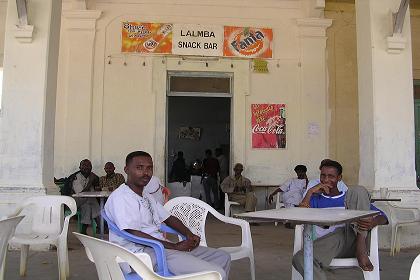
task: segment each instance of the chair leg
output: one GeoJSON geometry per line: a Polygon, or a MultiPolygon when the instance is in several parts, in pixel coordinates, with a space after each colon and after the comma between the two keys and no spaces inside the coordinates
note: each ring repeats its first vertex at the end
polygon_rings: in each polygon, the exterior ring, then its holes
{"type": "Polygon", "coordinates": [[[225,207],[225,215],[226,217],[230,217],[230,205],[226,206],[225,207]]]}
{"type": "Polygon", "coordinates": [[[401,243],[400,245],[401,234],[398,234],[398,226],[396,232],[395,248],[396,254],[399,254],[400,253],[400,249],[401,245],[400,247],[401,243]]]}
{"type": "Polygon", "coordinates": [[[395,252],[395,247],[396,231],[396,226],[392,225],[391,232],[391,242],[390,255],[393,256],[394,256],[395,252]]]}
{"type": "Polygon", "coordinates": [[[250,257],[249,255],[250,265],[251,279],[254,280],[255,280],[255,262],[253,254],[250,257]]]}
{"type": "Polygon", "coordinates": [[[67,261],[66,254],[67,254],[65,246],[61,244],[58,244],[57,247],[58,268],[59,274],[59,280],[66,280],[67,272],[67,265],[68,259],[67,261]]]}
{"type": "Polygon", "coordinates": [[[7,255],[7,248],[5,254],[3,261],[3,262],[0,266],[0,280],[4,280],[5,270],[5,266],[7,255]]]}
{"type": "Polygon", "coordinates": [[[21,246],[20,266],[20,276],[22,277],[26,275],[27,265],[27,260],[29,249],[29,245],[23,244],[21,246]]]}
{"type": "Polygon", "coordinates": [[[275,222],[275,226],[277,227],[278,226],[278,222],[275,222]]]}

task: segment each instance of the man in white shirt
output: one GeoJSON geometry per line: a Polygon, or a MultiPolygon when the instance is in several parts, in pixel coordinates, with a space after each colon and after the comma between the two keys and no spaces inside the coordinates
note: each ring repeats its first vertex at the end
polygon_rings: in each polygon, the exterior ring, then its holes
{"type": "MultiPolygon", "coordinates": [[[[167,212],[163,206],[156,201],[153,196],[143,191],[153,175],[153,162],[151,157],[148,153],[141,151],[137,151],[129,154],[126,159],[125,171],[127,175],[127,182],[121,186],[110,195],[105,206],[105,211],[108,216],[117,226],[120,230],[124,230],[134,235],[144,238],[160,241],[165,248],[167,263],[169,271],[175,275],[179,275],[204,271],[216,271],[220,273],[223,280],[228,278],[230,266],[230,256],[227,252],[217,249],[199,246],[200,238],[192,233],[189,229],[184,226],[181,221],[167,212]],[[162,233],[159,229],[162,222],[184,235],[187,239],[181,242],[173,243],[165,239],[162,233]]],[[[154,265],[156,264],[156,256],[152,248],[133,243],[125,239],[118,236],[111,231],[109,240],[126,248],[134,253],[145,252],[150,256],[154,265]]]]}
{"type": "Polygon", "coordinates": [[[273,202],[274,195],[279,192],[283,192],[283,202],[286,208],[298,206],[302,199],[305,191],[308,180],[306,174],[307,170],[306,166],[302,165],[297,165],[294,169],[297,175],[297,178],[293,178],[288,180],[284,183],[276,190],[269,196],[269,203],[273,202]]]}

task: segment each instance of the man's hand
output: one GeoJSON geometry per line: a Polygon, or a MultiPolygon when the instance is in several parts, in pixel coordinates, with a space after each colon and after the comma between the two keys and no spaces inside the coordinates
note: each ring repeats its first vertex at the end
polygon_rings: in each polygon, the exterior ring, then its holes
{"type": "Polygon", "coordinates": [[[329,186],[325,185],[326,184],[319,183],[319,184],[310,189],[309,190],[308,192],[319,194],[322,193],[329,194],[330,190],[329,186]]]}
{"type": "Polygon", "coordinates": [[[362,218],[357,221],[357,225],[359,230],[366,231],[368,231],[372,229],[379,224],[377,222],[377,219],[374,218],[376,217],[369,217],[365,218],[362,218]]]}
{"type": "Polygon", "coordinates": [[[197,247],[192,239],[188,239],[183,241],[182,241],[175,244],[174,247],[175,250],[189,252],[196,248],[197,247]]]}
{"type": "Polygon", "coordinates": [[[194,246],[195,249],[198,245],[199,247],[200,241],[200,237],[196,235],[191,233],[190,235],[187,235],[187,240],[191,240],[193,242],[194,246]]]}

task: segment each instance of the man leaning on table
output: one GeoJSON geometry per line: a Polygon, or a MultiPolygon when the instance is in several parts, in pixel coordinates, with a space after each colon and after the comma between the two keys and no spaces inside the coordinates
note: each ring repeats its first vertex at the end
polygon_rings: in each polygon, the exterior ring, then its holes
{"type": "MultiPolygon", "coordinates": [[[[134,235],[141,237],[160,241],[165,248],[166,258],[169,271],[175,275],[179,275],[204,271],[216,271],[220,273],[223,280],[227,279],[229,272],[231,259],[230,254],[222,250],[199,246],[200,241],[200,237],[192,233],[188,228],[184,226],[180,220],[173,216],[159,203],[148,193],[143,190],[153,176],[153,162],[151,157],[148,153],[141,151],[135,151],[126,156],[126,162],[125,171],[127,175],[127,182],[115,190],[109,197],[105,205],[105,211],[110,220],[112,220],[120,230],[125,230],[134,235]],[[159,230],[162,222],[184,235],[187,239],[181,242],[173,243],[164,238],[163,234],[159,230]]],[[[135,253],[145,252],[150,256],[154,265],[156,264],[156,257],[153,249],[142,245],[131,242],[123,238],[118,236],[111,231],[109,238],[110,241],[118,244],[135,253]]]]}
{"type": "MultiPolygon", "coordinates": [[[[337,184],[342,178],[342,167],[340,163],[332,160],[325,160],[321,163],[320,183],[309,190],[299,206],[310,208],[337,208],[357,210],[375,210],[381,212],[373,217],[363,218],[352,224],[345,224],[333,226],[327,228],[315,227],[316,239],[313,245],[314,249],[313,253],[314,261],[314,280],[327,280],[325,272],[334,257],[356,257],[361,268],[365,271],[373,271],[373,266],[368,257],[368,252],[366,240],[368,234],[371,229],[378,225],[383,225],[388,223],[387,218],[383,212],[370,203],[370,196],[368,192],[364,187],[358,186],[353,186],[349,188],[347,192],[338,191],[337,184]]],[[[303,276],[304,272],[303,249],[293,257],[293,265],[298,272],[303,276]]]]}

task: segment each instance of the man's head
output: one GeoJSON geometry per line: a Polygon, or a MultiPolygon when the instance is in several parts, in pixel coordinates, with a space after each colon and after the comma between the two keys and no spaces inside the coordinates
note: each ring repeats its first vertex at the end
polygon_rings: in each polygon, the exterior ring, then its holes
{"type": "Polygon", "coordinates": [[[177,156],[178,159],[183,159],[183,152],[182,151],[178,151],[177,156]]]}
{"type": "Polygon", "coordinates": [[[206,157],[209,158],[212,156],[212,151],[209,149],[208,148],[205,152],[206,157]]]}
{"type": "Polygon", "coordinates": [[[107,162],[104,167],[104,169],[107,175],[109,175],[109,176],[114,174],[115,168],[114,164],[111,162],[107,162]]]}
{"type": "Polygon", "coordinates": [[[85,159],[80,162],[79,169],[83,176],[84,175],[86,177],[90,175],[92,170],[92,165],[89,159],[85,159]]]}
{"type": "Polygon", "coordinates": [[[320,179],[321,183],[322,183],[330,187],[331,189],[337,187],[337,183],[342,179],[342,172],[343,168],[342,168],[341,164],[336,161],[330,160],[324,160],[321,162],[320,171],[321,169],[320,179]]]}
{"type": "Polygon", "coordinates": [[[127,184],[131,184],[137,187],[143,187],[147,185],[151,178],[153,174],[153,164],[152,157],[147,152],[141,151],[136,151],[127,155],[126,160],[126,165],[124,170],[127,175],[127,184]]]}
{"type": "Polygon", "coordinates": [[[234,173],[236,177],[241,176],[241,174],[243,171],[243,165],[240,163],[236,163],[233,170],[234,170],[234,173]]]}
{"type": "Polygon", "coordinates": [[[298,179],[306,179],[306,175],[307,169],[305,165],[297,165],[294,169],[295,173],[296,172],[298,179]]]}

